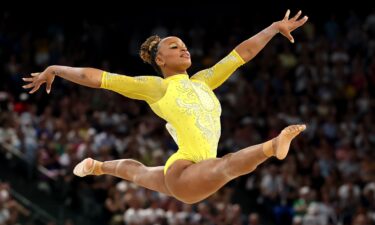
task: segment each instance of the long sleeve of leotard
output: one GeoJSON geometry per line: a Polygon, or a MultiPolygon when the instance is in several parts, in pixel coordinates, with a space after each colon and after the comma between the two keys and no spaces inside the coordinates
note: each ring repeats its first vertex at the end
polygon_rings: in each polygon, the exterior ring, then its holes
{"type": "Polygon", "coordinates": [[[191,77],[191,79],[193,79],[200,80],[204,82],[213,90],[220,86],[224,81],[228,79],[233,72],[239,67],[245,63],[245,62],[235,50],[233,50],[233,51],[213,66],[212,67],[198,72],[191,77]]]}
{"type": "Polygon", "coordinates": [[[106,72],[103,72],[102,77],[101,88],[111,90],[129,98],[140,100],[143,100],[151,104],[152,103],[157,101],[164,95],[166,87],[161,77],[153,76],[140,76],[134,77],[106,72]]]}

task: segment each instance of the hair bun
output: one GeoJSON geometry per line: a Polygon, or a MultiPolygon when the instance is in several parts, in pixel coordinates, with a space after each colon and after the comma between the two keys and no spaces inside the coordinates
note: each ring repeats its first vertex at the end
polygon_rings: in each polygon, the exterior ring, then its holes
{"type": "Polygon", "coordinates": [[[150,37],[141,45],[141,46],[139,55],[145,63],[152,64],[152,52],[153,48],[157,46],[161,40],[161,39],[158,35],[154,35],[150,37]]]}

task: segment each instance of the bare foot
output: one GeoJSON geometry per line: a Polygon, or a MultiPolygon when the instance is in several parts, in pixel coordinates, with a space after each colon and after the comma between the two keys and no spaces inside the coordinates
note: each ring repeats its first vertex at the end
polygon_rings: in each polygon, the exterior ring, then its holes
{"type": "Polygon", "coordinates": [[[274,155],[280,160],[284,159],[288,153],[291,141],[301,132],[306,129],[306,125],[292,125],[283,129],[276,139],[274,139],[274,143],[273,143],[275,147],[274,150],[274,155]]]}
{"type": "Polygon", "coordinates": [[[95,161],[91,158],[87,158],[85,159],[76,165],[73,171],[73,173],[77,176],[83,177],[88,175],[92,175],[94,170],[94,165],[95,161]]]}

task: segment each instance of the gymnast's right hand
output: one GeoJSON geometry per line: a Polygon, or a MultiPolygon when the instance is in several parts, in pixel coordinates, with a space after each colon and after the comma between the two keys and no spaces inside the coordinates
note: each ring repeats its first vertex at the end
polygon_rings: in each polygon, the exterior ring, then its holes
{"type": "Polygon", "coordinates": [[[46,92],[49,94],[51,90],[52,82],[54,81],[55,75],[47,67],[47,69],[42,72],[32,73],[31,72],[31,77],[25,77],[24,76],[23,81],[27,82],[27,84],[22,86],[25,90],[26,89],[32,88],[32,90],[28,92],[31,94],[37,91],[43,83],[46,83],[46,92]]]}

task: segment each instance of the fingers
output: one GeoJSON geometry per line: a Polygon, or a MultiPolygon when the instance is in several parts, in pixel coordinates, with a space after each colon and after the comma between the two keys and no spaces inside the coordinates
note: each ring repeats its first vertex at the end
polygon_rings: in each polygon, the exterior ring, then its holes
{"type": "MultiPolygon", "coordinates": [[[[37,77],[42,73],[38,72],[36,73],[31,73],[31,77],[26,77],[21,79],[26,82],[31,82],[27,84],[22,86],[25,90],[26,89],[32,88],[32,90],[28,92],[31,94],[38,90],[42,84],[46,82],[45,80],[41,80],[40,77],[37,77]]],[[[51,85],[48,86],[51,87],[51,85]]],[[[49,93],[48,90],[47,93],[49,93]]]]}
{"type": "Polygon", "coordinates": [[[42,83],[39,83],[35,85],[34,88],[28,93],[32,94],[38,90],[40,88],[41,84],[42,83]]]}
{"type": "MultiPolygon", "coordinates": [[[[301,16],[302,12],[300,9],[297,14],[292,18],[291,17],[290,21],[298,22],[298,26],[300,26],[304,24],[308,19],[308,17],[306,16],[302,17],[304,18],[299,19],[297,19],[301,16]]],[[[288,9],[285,15],[284,20],[289,20],[290,10],[288,9]]]]}
{"type": "Polygon", "coordinates": [[[49,94],[50,93],[52,84],[54,80],[54,76],[50,77],[52,76],[48,77],[47,76],[46,87],[46,92],[49,94]]]}
{"type": "Polygon", "coordinates": [[[21,86],[24,88],[25,89],[26,89],[34,87],[36,85],[34,83],[30,83],[26,85],[21,86]]]}
{"type": "Polygon", "coordinates": [[[288,9],[284,17],[284,20],[288,20],[289,19],[290,11],[289,9],[288,9]]]}
{"type": "Polygon", "coordinates": [[[290,33],[307,22],[308,18],[307,16],[300,18],[302,11],[300,10],[293,18],[289,19],[288,19],[290,12],[290,10],[289,9],[285,15],[284,20],[280,23],[284,26],[281,28],[280,29],[280,33],[281,33],[290,40],[291,43],[294,43],[294,38],[292,37],[290,33]]]}
{"type": "Polygon", "coordinates": [[[308,16],[304,16],[304,17],[297,21],[298,22],[298,26],[302,26],[303,24],[307,22],[308,18],[308,16]]]}
{"type": "Polygon", "coordinates": [[[34,77],[39,75],[40,73],[41,72],[37,72],[35,73],[31,73],[31,77],[32,75],[34,77]]]}
{"type": "Polygon", "coordinates": [[[292,18],[291,19],[291,20],[296,21],[300,16],[302,12],[300,9],[297,14],[292,18]]]}
{"type": "MultiPolygon", "coordinates": [[[[28,92],[31,94],[38,90],[40,87],[45,81],[32,81],[31,83],[21,86],[25,89],[34,88],[30,91],[28,92]]],[[[32,78],[24,78],[22,79],[26,81],[26,79],[34,79],[32,78]]]]}
{"type": "Polygon", "coordinates": [[[292,35],[290,33],[286,33],[285,36],[286,37],[290,40],[291,43],[294,43],[294,39],[292,35]]]}
{"type": "Polygon", "coordinates": [[[31,82],[34,80],[32,79],[34,78],[26,77],[21,79],[24,79],[22,80],[27,82],[31,82]]]}
{"type": "Polygon", "coordinates": [[[47,94],[49,94],[51,90],[51,87],[52,83],[47,83],[46,86],[46,90],[47,94]]]}
{"type": "Polygon", "coordinates": [[[26,77],[21,79],[24,81],[29,82],[31,82],[27,84],[22,86],[22,88],[27,89],[31,88],[35,86],[34,78],[32,77],[26,77]]]}

